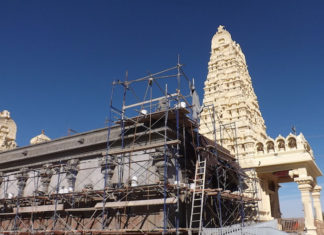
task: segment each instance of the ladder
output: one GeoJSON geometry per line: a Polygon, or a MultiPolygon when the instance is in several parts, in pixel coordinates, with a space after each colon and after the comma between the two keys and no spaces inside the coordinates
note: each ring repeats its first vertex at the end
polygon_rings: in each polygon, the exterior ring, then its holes
{"type": "Polygon", "coordinates": [[[190,227],[190,233],[192,230],[192,228],[198,228],[198,235],[202,234],[201,233],[202,225],[202,218],[203,210],[204,198],[205,184],[206,164],[206,160],[204,161],[200,161],[198,159],[196,163],[195,176],[194,182],[195,186],[193,191],[192,204],[191,212],[190,227]]]}

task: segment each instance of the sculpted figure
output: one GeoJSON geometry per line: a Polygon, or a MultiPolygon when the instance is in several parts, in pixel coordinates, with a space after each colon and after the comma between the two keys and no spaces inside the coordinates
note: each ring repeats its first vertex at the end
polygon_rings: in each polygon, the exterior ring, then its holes
{"type": "Polygon", "coordinates": [[[264,150],[263,144],[262,143],[258,143],[257,146],[257,151],[259,152],[263,152],[264,150]]]}
{"type": "Polygon", "coordinates": [[[288,140],[288,144],[289,148],[296,148],[297,146],[296,139],[292,137],[291,136],[288,140]]]}
{"type": "Polygon", "coordinates": [[[269,152],[274,151],[274,143],[272,141],[268,141],[267,144],[267,151],[269,152]]]}
{"type": "Polygon", "coordinates": [[[285,149],[285,144],[284,140],[280,139],[279,141],[278,139],[278,149],[285,149]]]}

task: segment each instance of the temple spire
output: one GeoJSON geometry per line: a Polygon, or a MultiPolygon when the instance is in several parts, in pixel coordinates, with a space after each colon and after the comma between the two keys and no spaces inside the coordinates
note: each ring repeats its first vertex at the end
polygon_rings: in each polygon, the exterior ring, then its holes
{"type": "MultiPolygon", "coordinates": [[[[230,150],[234,154],[238,154],[241,156],[251,155],[254,150],[254,145],[257,140],[263,140],[267,137],[265,124],[259,108],[258,102],[253,88],[251,79],[247,67],[245,57],[238,43],[232,40],[230,33],[221,24],[213,37],[211,44],[211,53],[210,60],[208,64],[208,74],[205,83],[203,104],[206,106],[213,105],[219,119],[216,119],[217,141],[230,150]],[[234,132],[234,125],[236,130],[234,132]]],[[[201,119],[200,132],[210,138],[214,140],[213,127],[213,119],[206,108],[205,108],[201,115],[201,119]]]]}

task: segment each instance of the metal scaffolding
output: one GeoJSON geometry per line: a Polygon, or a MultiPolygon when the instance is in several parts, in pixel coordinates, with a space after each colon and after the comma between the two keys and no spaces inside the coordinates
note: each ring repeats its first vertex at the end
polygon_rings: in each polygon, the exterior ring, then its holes
{"type": "Polygon", "coordinates": [[[253,188],[249,182],[254,180],[239,167],[235,157],[231,156],[227,150],[217,144],[216,131],[216,124],[217,115],[213,106],[205,106],[214,121],[213,131],[215,138],[211,140],[199,134],[199,107],[193,105],[193,84],[183,71],[183,66],[179,62],[174,67],[130,81],[127,73],[125,80],[113,81],[110,101],[106,151],[101,156],[88,160],[72,159],[59,161],[54,164],[38,165],[30,169],[25,168],[12,172],[3,170],[1,185],[0,232],[9,234],[14,233],[64,233],[121,234],[125,233],[140,234],[200,234],[203,227],[214,228],[257,220],[257,199],[253,188]],[[199,218],[199,223],[194,223],[194,212],[199,218]],[[252,194],[243,193],[246,188],[250,188],[252,194]],[[89,178],[93,179],[91,184],[83,183],[89,178]],[[199,206],[199,210],[192,209],[199,206]]]}

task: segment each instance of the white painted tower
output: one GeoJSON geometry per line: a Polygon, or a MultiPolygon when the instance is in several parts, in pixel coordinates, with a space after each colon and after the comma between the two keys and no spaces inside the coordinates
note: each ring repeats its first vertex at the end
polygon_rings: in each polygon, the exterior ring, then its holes
{"type": "MultiPolygon", "coordinates": [[[[215,121],[217,132],[217,141],[236,155],[236,146],[238,147],[238,156],[248,156],[254,153],[254,146],[257,141],[262,141],[267,138],[266,131],[266,127],[258,105],[257,97],[252,86],[251,78],[248,71],[245,58],[239,44],[232,40],[230,33],[222,26],[218,26],[218,32],[212,37],[211,48],[211,53],[210,60],[208,64],[208,75],[205,83],[203,105],[213,105],[218,116],[215,121]],[[230,127],[230,123],[235,123],[236,129],[230,127]]],[[[205,108],[201,115],[200,132],[213,140],[214,138],[212,125],[213,119],[209,108],[205,108]]]]}

